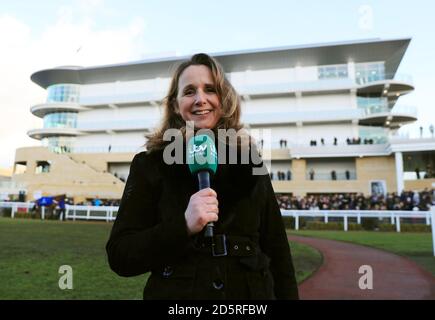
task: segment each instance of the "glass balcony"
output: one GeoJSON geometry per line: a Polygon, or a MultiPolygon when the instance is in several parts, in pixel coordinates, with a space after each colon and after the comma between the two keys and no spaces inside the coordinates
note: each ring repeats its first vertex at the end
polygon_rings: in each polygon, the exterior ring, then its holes
{"type": "Polygon", "coordinates": [[[412,77],[410,75],[402,74],[396,74],[398,73],[391,74],[377,73],[375,74],[362,74],[360,75],[356,74],[355,79],[356,84],[360,85],[364,85],[375,82],[389,80],[393,80],[399,82],[401,82],[412,85],[413,83],[412,77]]]}
{"type": "Polygon", "coordinates": [[[367,116],[382,113],[401,114],[409,115],[415,117],[417,117],[417,108],[413,106],[399,105],[394,106],[391,110],[388,106],[384,104],[378,104],[380,105],[373,104],[375,105],[368,105],[363,107],[359,107],[360,110],[362,110],[363,116],[367,116]]]}
{"type": "MultiPolygon", "coordinates": [[[[346,173],[345,171],[334,170],[336,171],[336,179],[334,180],[355,180],[357,179],[356,175],[356,171],[349,171],[349,178],[347,178],[346,173]]],[[[325,180],[332,181],[335,179],[332,179],[332,174],[329,172],[315,172],[313,178],[314,181],[325,180]]],[[[305,176],[306,180],[311,180],[310,177],[310,173],[308,172],[307,171],[305,176]]]]}
{"type": "Polygon", "coordinates": [[[148,129],[154,127],[159,123],[160,119],[156,118],[155,119],[151,118],[152,119],[133,119],[110,121],[94,121],[78,122],[77,129],[85,131],[91,131],[112,130],[133,130],[144,129],[142,130],[148,129]]]}
{"type": "Polygon", "coordinates": [[[48,95],[47,98],[47,103],[56,102],[63,102],[78,103],[80,96],[80,86],[75,84],[57,84],[48,87],[47,90],[48,95]]]}
{"type": "Polygon", "coordinates": [[[77,113],[73,112],[59,112],[57,113],[51,113],[44,116],[43,121],[43,128],[76,128],[77,124],[77,113]]]}

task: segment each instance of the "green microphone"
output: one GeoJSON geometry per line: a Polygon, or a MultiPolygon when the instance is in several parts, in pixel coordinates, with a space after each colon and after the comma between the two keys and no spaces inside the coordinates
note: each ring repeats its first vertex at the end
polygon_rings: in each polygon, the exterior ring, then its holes
{"type": "MultiPolygon", "coordinates": [[[[210,174],[214,174],[216,172],[218,160],[215,144],[211,137],[205,134],[202,134],[191,137],[187,146],[187,163],[192,174],[198,176],[199,190],[205,189],[210,187],[210,174]]],[[[205,233],[205,237],[213,237],[213,230],[214,226],[213,222],[209,222],[206,227],[205,233]]]]}

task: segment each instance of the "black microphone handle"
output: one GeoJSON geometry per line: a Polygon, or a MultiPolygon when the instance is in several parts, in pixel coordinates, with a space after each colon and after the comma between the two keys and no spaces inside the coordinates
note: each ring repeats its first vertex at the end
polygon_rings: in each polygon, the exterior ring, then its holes
{"type": "MultiPolygon", "coordinates": [[[[199,172],[198,173],[199,188],[200,190],[211,187],[210,186],[210,175],[209,171],[204,170],[199,172]]],[[[212,222],[208,222],[210,223],[207,223],[205,232],[204,236],[207,237],[213,237],[214,233],[214,223],[212,222]]]]}

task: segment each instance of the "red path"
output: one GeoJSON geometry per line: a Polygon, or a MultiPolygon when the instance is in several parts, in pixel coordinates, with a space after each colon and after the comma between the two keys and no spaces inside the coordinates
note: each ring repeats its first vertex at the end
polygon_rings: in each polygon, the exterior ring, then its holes
{"type": "Polygon", "coordinates": [[[435,278],[428,272],[422,269],[414,262],[406,258],[384,251],[363,246],[325,239],[319,239],[292,235],[288,237],[290,241],[306,244],[319,250],[323,256],[323,265],[308,279],[299,286],[300,298],[305,300],[314,299],[369,299],[373,300],[382,299],[394,300],[399,299],[413,300],[418,299],[428,299],[435,300],[435,278]],[[359,285],[359,279],[364,275],[358,273],[361,265],[368,265],[372,267],[373,273],[373,289],[360,290],[359,285]]]}

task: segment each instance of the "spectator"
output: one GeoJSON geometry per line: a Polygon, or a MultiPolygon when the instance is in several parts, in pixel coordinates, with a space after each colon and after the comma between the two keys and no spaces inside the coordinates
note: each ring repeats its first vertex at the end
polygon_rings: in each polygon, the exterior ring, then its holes
{"type": "Polygon", "coordinates": [[[102,202],[101,201],[97,196],[92,202],[92,205],[95,206],[101,206],[102,202]]]}
{"type": "Polygon", "coordinates": [[[333,170],[331,172],[331,179],[333,180],[337,180],[336,172],[337,171],[333,170]]]}
{"type": "Polygon", "coordinates": [[[434,126],[432,123],[429,127],[429,129],[432,139],[434,136],[434,126]]]}
{"type": "Polygon", "coordinates": [[[291,180],[291,172],[289,169],[287,172],[287,180],[291,180]]]}
{"type": "Polygon", "coordinates": [[[334,137],[334,145],[337,145],[337,139],[338,138],[334,137]]]}
{"type": "Polygon", "coordinates": [[[304,197],[298,197],[286,195],[276,195],[279,204],[281,208],[298,210],[309,209],[332,210],[342,210],[346,209],[355,210],[416,210],[429,211],[435,196],[435,189],[429,190],[426,189],[420,192],[403,191],[401,195],[394,193],[387,193],[385,197],[383,194],[368,196],[366,197],[362,194],[354,194],[348,193],[338,194],[308,195],[304,197]]]}
{"type": "Polygon", "coordinates": [[[346,170],[345,173],[346,180],[350,180],[350,174],[349,170],[346,170]]]}
{"type": "Polygon", "coordinates": [[[424,137],[423,136],[423,128],[421,125],[419,129],[420,129],[420,138],[424,137]]]}
{"type": "Polygon", "coordinates": [[[419,180],[420,178],[420,171],[418,167],[415,169],[417,179],[419,180]]]}
{"type": "Polygon", "coordinates": [[[312,167],[309,172],[310,180],[314,180],[314,177],[315,173],[312,167]]]}
{"type": "Polygon", "coordinates": [[[324,139],[322,137],[321,139],[321,144],[324,145],[325,145],[324,139]]]}

